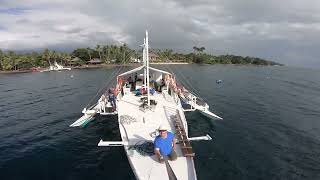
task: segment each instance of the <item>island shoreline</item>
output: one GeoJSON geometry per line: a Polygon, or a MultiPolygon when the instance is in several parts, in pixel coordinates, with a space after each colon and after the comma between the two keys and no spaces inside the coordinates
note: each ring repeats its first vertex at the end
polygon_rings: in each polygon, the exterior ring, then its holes
{"type": "MultiPolygon", "coordinates": [[[[149,63],[152,65],[188,65],[192,64],[205,65],[225,65],[244,66],[249,66],[262,67],[269,66],[276,67],[280,65],[264,65],[246,64],[210,64],[204,63],[200,64],[196,63],[178,62],[156,62],[154,63],[149,63]]],[[[66,68],[77,69],[96,69],[101,68],[116,67],[125,66],[130,67],[134,66],[138,66],[141,64],[135,63],[129,63],[125,64],[104,64],[94,65],[76,66],[65,66],[66,68]]],[[[21,70],[20,70],[0,71],[0,74],[10,74],[27,73],[31,73],[40,72],[43,70],[47,69],[48,68],[44,68],[38,67],[40,68],[34,67],[33,68],[21,70]]]]}

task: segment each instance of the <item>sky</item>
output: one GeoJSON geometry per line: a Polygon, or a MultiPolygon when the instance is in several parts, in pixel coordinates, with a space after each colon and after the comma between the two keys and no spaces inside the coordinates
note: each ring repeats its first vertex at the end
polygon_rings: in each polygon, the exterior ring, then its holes
{"type": "Polygon", "coordinates": [[[230,54],[259,57],[293,66],[320,67],[320,0],[270,0],[266,1],[260,0],[120,0],[116,1],[106,0],[102,1],[88,0],[0,0],[0,49],[7,50],[23,51],[40,50],[46,48],[57,50],[69,51],[79,47],[93,47],[97,44],[120,44],[125,43],[136,50],[142,42],[145,30],[149,31],[151,48],[170,48],[180,52],[192,52],[192,46],[204,46],[209,54],[230,54]]]}

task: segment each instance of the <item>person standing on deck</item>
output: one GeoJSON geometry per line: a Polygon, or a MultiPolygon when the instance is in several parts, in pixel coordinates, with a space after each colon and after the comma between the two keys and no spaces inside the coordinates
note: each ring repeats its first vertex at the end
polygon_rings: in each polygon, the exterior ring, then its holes
{"type": "Polygon", "coordinates": [[[176,140],[173,133],[167,131],[167,129],[164,125],[160,125],[159,129],[158,127],[159,134],[155,139],[154,143],[155,153],[158,156],[159,160],[160,163],[164,163],[165,159],[164,160],[164,156],[166,156],[170,159],[168,160],[174,161],[177,159],[177,155],[175,151],[176,149],[176,140]]]}
{"type": "Polygon", "coordinates": [[[134,91],[135,90],[134,87],[134,83],[130,75],[129,78],[127,80],[130,86],[130,91],[134,91]]]}
{"type": "Polygon", "coordinates": [[[114,94],[114,89],[112,89],[110,88],[108,92],[109,96],[108,95],[109,101],[111,104],[113,111],[116,111],[116,96],[114,94]]]}
{"type": "Polygon", "coordinates": [[[133,84],[131,76],[129,76],[129,79],[128,77],[127,81],[131,86],[132,82],[133,84]]]}
{"type": "Polygon", "coordinates": [[[105,94],[102,94],[101,99],[100,97],[99,102],[101,106],[100,107],[100,111],[104,113],[105,113],[106,109],[106,98],[105,94]]]}
{"type": "Polygon", "coordinates": [[[138,76],[136,72],[135,75],[134,82],[136,83],[138,79],[138,76]]]}
{"type": "Polygon", "coordinates": [[[162,92],[162,88],[165,86],[165,82],[164,79],[161,79],[160,86],[160,90],[158,91],[162,92]]]}

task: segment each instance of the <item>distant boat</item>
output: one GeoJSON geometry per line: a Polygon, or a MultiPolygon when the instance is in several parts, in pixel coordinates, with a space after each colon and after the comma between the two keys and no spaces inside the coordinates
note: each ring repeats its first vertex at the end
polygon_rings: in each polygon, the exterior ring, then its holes
{"type": "Polygon", "coordinates": [[[53,65],[50,65],[49,69],[42,70],[39,72],[57,71],[68,70],[71,70],[71,68],[66,68],[61,65],[59,65],[55,60],[53,65]]]}
{"type": "Polygon", "coordinates": [[[131,70],[117,75],[117,86],[102,94],[98,102],[82,111],[83,116],[72,124],[71,127],[82,126],[93,120],[95,115],[118,115],[118,124],[122,141],[106,141],[100,140],[97,146],[105,146],[109,147],[116,146],[123,146],[129,161],[131,167],[137,179],[170,179],[184,179],[193,180],[197,179],[194,161],[194,154],[190,141],[205,140],[213,140],[209,135],[197,137],[189,137],[188,130],[188,124],[184,112],[197,110],[206,116],[215,119],[222,119],[222,118],[210,112],[208,104],[183,87],[178,86],[175,76],[171,73],[166,71],[154,68],[149,66],[149,51],[148,34],[147,31],[143,46],[143,65],[131,70]],[[179,158],[175,161],[166,162],[165,165],[157,162],[157,157],[153,154],[154,150],[153,142],[156,136],[159,125],[164,125],[169,128],[168,130],[174,133],[178,141],[176,152],[179,158]],[[190,108],[186,109],[182,107],[183,103],[188,104],[190,108]]]}
{"type": "Polygon", "coordinates": [[[223,82],[222,80],[216,80],[216,83],[219,84],[223,82]]]}

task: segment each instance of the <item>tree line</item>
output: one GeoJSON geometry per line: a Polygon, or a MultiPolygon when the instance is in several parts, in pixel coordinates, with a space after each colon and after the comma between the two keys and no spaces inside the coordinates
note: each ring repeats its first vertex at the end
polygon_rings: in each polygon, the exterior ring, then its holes
{"type": "MultiPolygon", "coordinates": [[[[6,71],[9,70],[14,70],[29,69],[35,67],[48,67],[55,61],[62,65],[67,66],[71,64],[80,66],[86,64],[91,60],[96,58],[100,59],[103,63],[108,64],[112,63],[117,64],[123,64],[130,63],[132,59],[142,59],[142,49],[137,50],[131,49],[125,44],[122,45],[98,45],[94,48],[76,48],[72,53],[63,52],[59,52],[47,49],[41,52],[18,53],[13,51],[7,51],[5,52],[0,50],[0,70],[6,71]],[[77,62],[73,59],[77,57],[77,62]]],[[[220,56],[205,53],[205,47],[199,47],[193,46],[193,52],[187,53],[181,53],[175,52],[171,49],[152,49],[151,52],[157,55],[156,61],[161,62],[182,62],[195,63],[218,64],[244,64],[267,65],[282,65],[275,62],[253,57],[246,57],[231,55],[218,55],[220,56]]]]}
{"type": "Polygon", "coordinates": [[[198,47],[194,46],[193,48],[193,52],[191,53],[184,54],[175,52],[171,49],[159,50],[156,51],[159,56],[160,61],[176,61],[192,63],[209,64],[243,64],[264,65],[284,65],[273,61],[267,60],[261,58],[253,57],[246,56],[246,57],[234,55],[217,55],[209,54],[204,52],[206,48],[204,47],[198,47]]]}
{"type": "Polygon", "coordinates": [[[80,66],[86,64],[91,60],[95,58],[99,59],[104,63],[111,63],[124,64],[129,62],[132,57],[137,57],[137,52],[131,49],[125,44],[119,46],[113,45],[98,45],[94,48],[76,48],[72,53],[54,51],[47,49],[41,52],[18,53],[11,51],[4,52],[0,50],[0,70],[10,70],[29,69],[35,67],[47,67],[56,62],[62,65],[67,66],[71,64],[80,66]],[[73,60],[77,57],[77,61],[73,60]]]}

